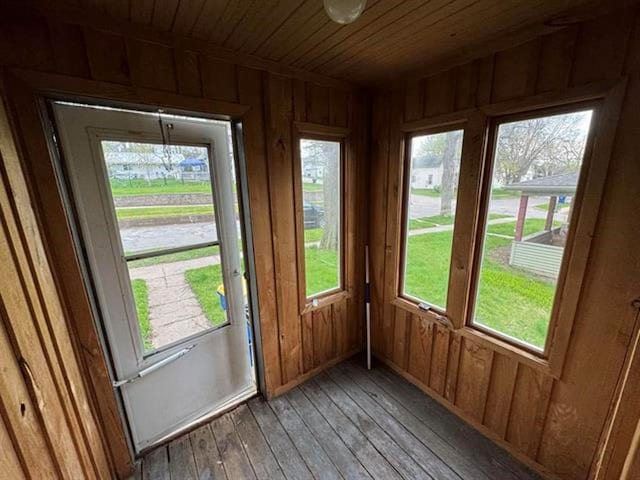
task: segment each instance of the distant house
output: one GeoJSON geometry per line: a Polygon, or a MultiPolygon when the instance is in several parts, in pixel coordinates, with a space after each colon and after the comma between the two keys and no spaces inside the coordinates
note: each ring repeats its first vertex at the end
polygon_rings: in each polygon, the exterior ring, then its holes
{"type": "MultiPolygon", "coordinates": [[[[104,156],[109,178],[118,179],[139,179],[150,180],[164,178],[179,178],[179,172],[177,168],[168,169],[160,156],[151,154],[128,152],[105,152],[104,156]]],[[[176,154],[172,161],[173,166],[184,159],[184,155],[176,154]]]]}
{"type": "Polygon", "coordinates": [[[414,158],[412,163],[411,180],[411,187],[413,188],[436,189],[440,187],[442,180],[443,167],[442,166],[442,156],[429,154],[417,157],[414,158]]]}
{"type": "Polygon", "coordinates": [[[210,180],[209,165],[207,161],[201,158],[186,158],[178,163],[178,167],[180,174],[180,179],[183,181],[195,181],[197,182],[210,180]]]}

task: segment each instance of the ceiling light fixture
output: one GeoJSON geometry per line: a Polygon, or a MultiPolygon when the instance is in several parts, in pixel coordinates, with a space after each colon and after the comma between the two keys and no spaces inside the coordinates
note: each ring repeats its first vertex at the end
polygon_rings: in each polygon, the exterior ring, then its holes
{"type": "Polygon", "coordinates": [[[324,8],[330,18],[335,22],[341,24],[349,24],[356,20],[362,13],[366,5],[366,0],[324,0],[324,8]]]}

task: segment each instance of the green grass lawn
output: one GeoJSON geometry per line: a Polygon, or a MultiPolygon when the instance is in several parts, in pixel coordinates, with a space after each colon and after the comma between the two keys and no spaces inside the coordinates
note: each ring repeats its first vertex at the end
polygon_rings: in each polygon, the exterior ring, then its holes
{"type": "Polygon", "coordinates": [[[308,192],[318,192],[323,191],[323,184],[321,183],[303,182],[303,191],[308,192]]]}
{"type": "Polygon", "coordinates": [[[411,188],[411,194],[416,195],[432,197],[440,197],[441,193],[438,191],[434,189],[420,188],[411,188]]]}
{"type": "Polygon", "coordinates": [[[116,208],[116,215],[118,219],[146,218],[179,216],[213,214],[213,205],[185,205],[183,206],[168,206],[116,208]]]}
{"type": "Polygon", "coordinates": [[[306,284],[306,291],[307,297],[311,297],[321,292],[333,289],[339,287],[339,269],[337,253],[335,250],[329,250],[312,247],[306,247],[305,252],[306,284]]]}
{"type": "MultiPolygon", "coordinates": [[[[510,236],[514,238],[515,234],[516,221],[511,222],[489,225],[487,231],[490,233],[510,236]]],[[[524,237],[537,232],[541,232],[544,228],[545,223],[545,219],[526,219],[523,232],[524,237]]],[[[557,227],[561,225],[562,222],[554,221],[553,226],[557,227]]]]}
{"type": "Polygon", "coordinates": [[[146,281],[139,279],[135,279],[131,282],[139,325],[140,333],[141,334],[145,351],[150,351],[154,348],[151,342],[151,328],[149,318],[149,311],[148,288],[146,281]]]}
{"type": "Polygon", "coordinates": [[[317,242],[320,241],[323,235],[323,229],[321,228],[314,228],[310,229],[305,229],[304,232],[305,243],[313,242],[317,242]]]}
{"type": "Polygon", "coordinates": [[[220,304],[219,298],[216,291],[218,287],[222,282],[221,266],[219,264],[188,270],[185,273],[185,277],[199,302],[206,316],[213,326],[217,326],[226,323],[226,315],[220,304]]]}
{"type": "MultiPolygon", "coordinates": [[[[415,218],[409,220],[409,230],[413,230],[426,228],[430,228],[445,225],[450,225],[454,223],[454,216],[438,215],[434,215],[434,216],[415,218]]],[[[509,215],[497,214],[489,214],[489,220],[511,217],[509,215]]]]}
{"type": "MultiPolygon", "coordinates": [[[[478,322],[509,335],[540,347],[544,345],[555,288],[550,282],[518,269],[512,268],[496,259],[497,253],[507,254],[512,240],[489,236],[485,245],[486,253],[481,275],[476,317],[478,322]]],[[[412,296],[419,298],[439,306],[446,306],[446,298],[451,252],[452,232],[439,232],[410,236],[408,243],[405,292],[412,296]]]]}
{"type": "Polygon", "coordinates": [[[114,197],[120,196],[137,195],[164,194],[197,193],[212,193],[210,182],[184,182],[174,179],[156,179],[152,180],[136,179],[125,180],[117,179],[110,179],[111,190],[114,197]]]}

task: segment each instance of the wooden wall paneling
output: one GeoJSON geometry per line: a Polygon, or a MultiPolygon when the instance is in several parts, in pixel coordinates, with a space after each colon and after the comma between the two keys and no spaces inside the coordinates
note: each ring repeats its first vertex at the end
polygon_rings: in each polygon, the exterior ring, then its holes
{"type": "Polygon", "coordinates": [[[424,96],[425,91],[424,82],[422,79],[414,81],[408,82],[405,88],[406,94],[405,94],[404,117],[404,122],[409,122],[421,119],[423,118],[424,104],[425,103],[424,96]]]}
{"type": "Polygon", "coordinates": [[[403,369],[407,368],[409,348],[409,337],[411,330],[411,314],[400,308],[395,308],[395,314],[393,338],[393,354],[391,358],[394,363],[399,367],[403,369]]]}
{"type": "Polygon", "coordinates": [[[461,346],[462,338],[456,331],[451,331],[449,337],[449,345],[447,366],[444,397],[455,405],[455,401],[457,392],[457,383],[459,372],[459,366],[461,351],[461,346]]]}
{"type": "Polygon", "coordinates": [[[508,424],[518,368],[518,362],[510,357],[498,353],[494,353],[490,377],[484,414],[483,424],[493,431],[501,438],[505,437],[508,424]]]}
{"type": "Polygon", "coordinates": [[[407,365],[407,372],[425,384],[429,383],[433,344],[433,336],[434,322],[418,315],[412,314],[410,321],[411,325],[408,348],[409,354],[407,365]]]}
{"type": "Polygon", "coordinates": [[[574,51],[579,27],[573,26],[561,30],[553,34],[542,37],[541,41],[539,61],[535,89],[537,93],[564,89],[568,87],[570,77],[574,51]]]}
{"type": "MultiPolygon", "coordinates": [[[[10,452],[14,451],[23,467],[25,472],[35,478],[54,478],[61,474],[56,458],[52,456],[50,448],[51,444],[42,425],[40,414],[24,380],[18,358],[12,346],[12,341],[7,332],[8,326],[7,311],[4,304],[4,300],[0,299],[0,357],[2,361],[3,369],[0,378],[0,419],[7,432],[7,439],[2,441],[2,459],[9,460],[10,452]]],[[[3,229],[0,248],[4,256],[8,247],[3,229]]]]}
{"type": "Polygon", "coordinates": [[[330,123],[348,125],[350,133],[346,140],[345,193],[344,237],[345,269],[345,287],[350,296],[343,303],[347,323],[345,330],[344,351],[352,351],[361,346],[360,331],[363,321],[363,313],[364,253],[366,221],[366,215],[358,215],[359,209],[365,200],[366,184],[361,180],[367,176],[363,168],[366,156],[367,129],[368,119],[362,95],[358,92],[346,92],[330,89],[330,123]]]}
{"type": "Polygon", "coordinates": [[[126,44],[129,64],[132,81],[134,85],[149,88],[172,92],[177,92],[177,84],[173,53],[172,49],[158,44],[132,39],[127,39],[126,44]]]}
{"type": "Polygon", "coordinates": [[[275,277],[274,250],[271,238],[272,232],[272,216],[271,203],[264,200],[271,198],[269,182],[269,167],[266,152],[265,124],[266,120],[263,104],[264,98],[262,72],[250,68],[238,67],[238,90],[240,102],[251,107],[243,119],[245,157],[246,159],[254,250],[254,259],[257,279],[261,334],[265,381],[268,395],[276,388],[282,384],[281,362],[279,343],[279,332],[275,277]]]}
{"type": "Polygon", "coordinates": [[[24,81],[6,74],[4,80],[11,104],[12,116],[15,120],[16,138],[29,138],[22,145],[21,154],[25,171],[28,175],[30,188],[34,199],[35,209],[45,239],[44,246],[53,265],[65,265],[65,268],[57,268],[52,271],[59,289],[70,327],[74,333],[79,345],[76,350],[81,352],[85,374],[83,376],[91,387],[92,397],[96,406],[114,467],[120,476],[128,475],[131,467],[131,460],[119,412],[101,345],[98,339],[87,294],[78,263],[71,233],[56,182],[51,181],[56,175],[51,162],[41,160],[50,158],[37,103],[32,91],[27,88],[24,81]]]}
{"type": "Polygon", "coordinates": [[[553,386],[553,379],[537,371],[526,365],[521,364],[518,369],[513,397],[511,406],[510,417],[506,434],[506,438],[509,443],[532,459],[536,458],[543,430],[553,386]]]}
{"type": "MultiPolygon", "coordinates": [[[[350,101],[348,92],[335,88],[330,88],[329,93],[329,124],[334,126],[345,127],[349,124],[355,129],[353,122],[349,122],[349,118],[350,111],[349,106],[354,101],[350,101]]],[[[357,138],[353,140],[357,143],[357,138]]],[[[355,161],[359,160],[356,156],[355,161]]]]}
{"type": "Polygon", "coordinates": [[[386,205],[387,214],[386,219],[385,252],[384,262],[385,266],[383,315],[382,322],[383,353],[390,360],[393,352],[393,334],[394,308],[391,303],[398,293],[399,260],[400,250],[400,238],[401,234],[400,223],[402,208],[402,186],[404,147],[404,135],[400,128],[403,122],[404,96],[404,90],[395,90],[391,92],[389,147],[388,160],[388,183],[386,205]]]}
{"type": "MultiPolygon", "coordinates": [[[[198,54],[189,50],[173,49],[179,94],[197,97],[202,96],[202,86],[198,54]]],[[[238,95],[240,103],[243,103],[240,91],[238,95]]],[[[239,68],[238,79],[238,83],[241,83],[240,72],[239,68]]]]}
{"type": "Polygon", "coordinates": [[[237,92],[236,67],[234,64],[218,60],[201,54],[200,59],[200,69],[202,77],[202,81],[203,97],[230,102],[237,102],[237,92]]]}
{"type": "Polygon", "coordinates": [[[600,445],[590,472],[590,478],[607,479],[624,478],[623,474],[633,460],[633,456],[638,454],[637,450],[640,445],[640,411],[637,407],[637,401],[640,396],[640,308],[631,336],[624,365],[618,383],[615,394],[600,445]]]}
{"type": "Polygon", "coordinates": [[[347,318],[347,312],[349,311],[348,300],[344,300],[331,304],[332,312],[332,329],[334,333],[335,349],[335,355],[339,356],[345,354],[351,350],[351,324],[355,322],[355,319],[347,318]]]}
{"type": "Polygon", "coordinates": [[[581,25],[576,46],[572,68],[570,84],[575,85],[607,79],[616,79],[621,75],[627,52],[627,46],[635,18],[630,10],[624,13],[618,12],[603,18],[599,18],[581,25]]]}
{"type": "Polygon", "coordinates": [[[114,34],[97,30],[85,28],[84,33],[92,79],[121,84],[130,84],[130,73],[124,37],[114,34]]]}
{"type": "Polygon", "coordinates": [[[90,71],[86,51],[84,36],[82,29],[78,26],[50,20],[48,23],[56,71],[62,74],[84,78],[90,78],[90,71]]]}
{"type": "Polygon", "coordinates": [[[455,398],[455,404],[478,422],[482,422],[492,373],[492,366],[494,355],[493,350],[486,348],[475,343],[467,338],[462,339],[459,367],[459,382],[455,398]]]}
{"type": "Polygon", "coordinates": [[[34,215],[30,208],[30,198],[12,139],[4,105],[0,109],[0,147],[3,160],[1,202],[2,207],[4,244],[3,255],[2,297],[4,302],[6,328],[11,334],[14,353],[20,360],[21,368],[49,441],[49,450],[54,453],[60,471],[65,478],[78,475],[107,477],[109,470],[105,452],[89,406],[64,316],[48,265],[34,215]]]}
{"type": "Polygon", "coordinates": [[[386,235],[386,201],[388,194],[388,176],[389,132],[390,96],[385,94],[374,97],[374,107],[372,113],[372,129],[371,138],[372,142],[370,178],[371,187],[369,193],[370,210],[379,213],[371,216],[369,223],[369,255],[371,304],[370,308],[371,320],[371,332],[372,350],[380,355],[384,355],[383,342],[383,318],[384,294],[386,235]]]}
{"type": "Polygon", "coordinates": [[[433,390],[442,396],[444,396],[446,381],[448,358],[449,358],[450,332],[447,328],[435,323],[433,331],[433,344],[429,384],[433,390]]]}
{"type": "Polygon", "coordinates": [[[312,312],[313,318],[313,343],[314,367],[320,366],[331,360],[335,356],[334,347],[334,338],[332,314],[332,305],[316,309],[312,312]]]}
{"type": "Polygon", "coordinates": [[[456,89],[456,79],[455,70],[450,70],[427,78],[424,82],[424,104],[423,111],[424,117],[431,117],[451,112],[454,108],[456,89]]]}
{"type": "Polygon", "coordinates": [[[265,74],[266,78],[265,104],[267,113],[266,126],[269,165],[270,195],[271,209],[274,213],[272,220],[274,257],[276,276],[276,295],[278,308],[280,351],[282,366],[282,380],[284,384],[296,379],[300,373],[302,365],[300,324],[299,320],[298,289],[296,263],[291,261],[291,254],[296,251],[294,217],[292,173],[292,80],[272,74],[265,74]]]}
{"type": "Polygon", "coordinates": [[[538,60],[540,53],[540,40],[536,39],[519,46],[499,52],[495,56],[495,62],[493,75],[492,102],[499,102],[534,94],[538,60]]]}
{"type": "Polygon", "coordinates": [[[479,68],[479,61],[475,61],[460,66],[455,69],[455,75],[456,79],[455,84],[456,87],[455,92],[454,110],[456,111],[469,109],[475,106],[477,101],[478,76],[479,68]]]}
{"type": "Polygon", "coordinates": [[[306,84],[303,80],[297,79],[293,79],[293,91],[294,113],[294,119],[299,122],[307,122],[307,115],[306,92],[306,84]]]}
{"type": "Polygon", "coordinates": [[[307,83],[306,99],[307,103],[307,120],[312,123],[327,125],[329,124],[330,114],[329,115],[330,109],[329,88],[328,87],[307,83]]]}
{"type": "Polygon", "coordinates": [[[38,17],[3,15],[0,21],[0,64],[30,68],[40,71],[51,71],[55,69],[54,57],[51,46],[47,24],[43,18],[38,17]]]}
{"type": "MultiPolygon", "coordinates": [[[[25,471],[22,468],[18,454],[13,444],[6,426],[1,417],[0,418],[0,449],[4,454],[0,457],[0,470],[9,478],[19,480],[26,479],[25,471]]],[[[50,474],[54,474],[51,470],[50,474]]]]}
{"type": "Polygon", "coordinates": [[[477,106],[482,106],[490,103],[492,96],[492,90],[494,78],[495,54],[491,54],[476,61],[478,70],[478,78],[476,94],[476,100],[477,106]]]}
{"type": "Polygon", "coordinates": [[[314,341],[314,325],[313,312],[307,312],[301,315],[302,343],[303,367],[303,372],[305,373],[311,371],[315,366],[314,341]]]}

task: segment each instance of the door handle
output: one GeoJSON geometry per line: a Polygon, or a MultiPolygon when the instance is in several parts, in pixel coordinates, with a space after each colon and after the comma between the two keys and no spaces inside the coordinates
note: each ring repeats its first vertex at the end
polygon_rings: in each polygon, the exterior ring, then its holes
{"type": "Polygon", "coordinates": [[[162,360],[150,366],[123,380],[114,381],[112,384],[114,388],[118,388],[126,384],[134,382],[177,360],[191,351],[196,346],[193,344],[168,356],[162,360]]]}

